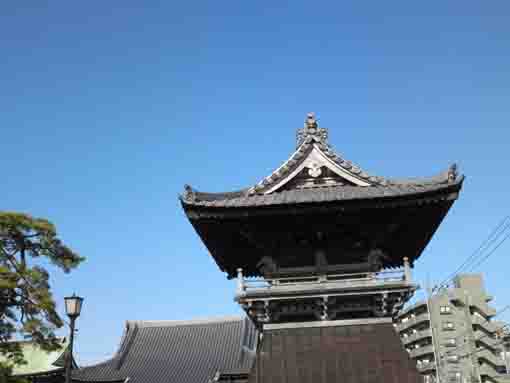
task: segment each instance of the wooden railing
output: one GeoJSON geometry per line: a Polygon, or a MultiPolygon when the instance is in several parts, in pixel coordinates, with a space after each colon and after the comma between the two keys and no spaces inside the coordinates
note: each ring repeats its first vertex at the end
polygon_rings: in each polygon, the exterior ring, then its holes
{"type": "Polygon", "coordinates": [[[336,285],[344,283],[347,285],[362,282],[387,282],[406,281],[406,273],[404,269],[390,270],[385,270],[378,272],[349,273],[316,275],[293,277],[269,278],[251,278],[247,279],[243,277],[242,269],[238,269],[238,293],[244,293],[256,290],[267,290],[287,286],[308,286],[330,284],[334,283],[336,285]]]}

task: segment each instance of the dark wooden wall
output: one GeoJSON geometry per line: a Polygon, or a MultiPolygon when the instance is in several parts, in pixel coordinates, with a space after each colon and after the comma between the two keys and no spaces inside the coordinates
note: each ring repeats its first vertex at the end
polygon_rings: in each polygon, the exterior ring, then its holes
{"type": "Polygon", "coordinates": [[[250,376],[249,383],[330,383],[337,382],[352,383],[422,383],[423,379],[417,371],[415,364],[404,349],[391,323],[383,324],[368,324],[348,326],[287,329],[265,331],[261,346],[258,352],[257,359],[250,376]]]}

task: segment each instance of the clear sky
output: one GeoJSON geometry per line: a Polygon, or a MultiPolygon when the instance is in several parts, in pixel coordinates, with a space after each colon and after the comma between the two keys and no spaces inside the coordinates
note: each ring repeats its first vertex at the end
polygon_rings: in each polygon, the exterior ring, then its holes
{"type": "MultiPolygon", "coordinates": [[[[20,211],[53,220],[65,241],[88,260],[73,274],[53,273],[52,282],[57,300],[74,291],[86,297],[75,346],[81,363],[102,360],[116,350],[126,319],[180,319],[241,313],[233,301],[234,285],[221,274],[184,215],[177,198],[186,182],[204,191],[226,191],[255,184],[288,157],[295,147],[295,129],[302,126],[306,112],[316,111],[322,127],[329,127],[330,141],[337,151],[372,173],[392,177],[434,175],[457,161],[467,177],[461,197],[416,265],[415,274],[424,285],[427,277],[436,282],[454,270],[480,243],[501,219],[509,213],[510,23],[509,1],[350,1],[324,2],[298,1],[92,1],[4,1],[0,7],[0,152],[2,183],[0,209],[20,211]]],[[[480,267],[497,309],[508,304],[509,240],[480,267]]]]}

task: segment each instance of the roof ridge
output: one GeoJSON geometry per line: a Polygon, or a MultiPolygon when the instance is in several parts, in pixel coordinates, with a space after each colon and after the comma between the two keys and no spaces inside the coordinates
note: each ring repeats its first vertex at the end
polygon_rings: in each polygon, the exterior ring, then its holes
{"type": "Polygon", "coordinates": [[[220,317],[213,317],[199,318],[184,320],[130,320],[126,321],[126,324],[136,326],[140,328],[155,327],[166,327],[183,326],[187,326],[207,324],[220,323],[239,322],[245,319],[245,316],[224,316],[220,317]]]}
{"type": "MultiPolygon", "coordinates": [[[[349,160],[334,150],[333,146],[328,141],[328,129],[318,127],[318,121],[313,113],[308,113],[305,122],[304,128],[297,130],[297,147],[290,156],[267,176],[263,178],[256,184],[238,191],[230,192],[210,193],[197,191],[188,185],[184,186],[184,193],[179,196],[182,204],[192,205],[198,202],[229,201],[261,196],[277,192],[299,175],[304,169],[308,169],[309,180],[306,189],[317,189],[316,185],[321,183],[311,179],[322,175],[320,168],[326,167],[339,176],[337,184],[345,189],[354,183],[356,187],[377,187],[390,188],[394,186],[399,187],[414,187],[442,185],[454,183],[461,177],[456,164],[452,164],[448,169],[431,177],[425,177],[391,178],[374,175],[367,172],[360,166],[349,160]],[[347,185],[341,180],[346,179],[347,185]]],[[[324,187],[330,189],[335,187],[334,179],[324,183],[324,187]]],[[[301,189],[293,186],[292,190],[301,189]]],[[[232,204],[223,207],[236,206],[232,204]]]]}

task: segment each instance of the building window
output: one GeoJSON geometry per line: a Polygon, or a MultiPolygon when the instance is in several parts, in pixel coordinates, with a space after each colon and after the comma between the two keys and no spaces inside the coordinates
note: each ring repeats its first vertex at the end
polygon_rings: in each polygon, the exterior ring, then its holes
{"type": "Polygon", "coordinates": [[[443,322],[443,330],[454,330],[455,328],[455,326],[453,322],[443,322]]]}
{"type": "Polygon", "coordinates": [[[447,314],[451,313],[451,309],[450,306],[440,306],[440,313],[443,314],[447,314]]]}

